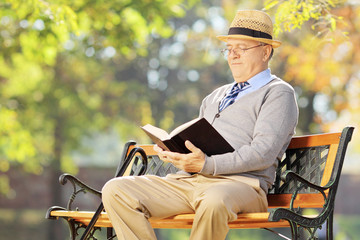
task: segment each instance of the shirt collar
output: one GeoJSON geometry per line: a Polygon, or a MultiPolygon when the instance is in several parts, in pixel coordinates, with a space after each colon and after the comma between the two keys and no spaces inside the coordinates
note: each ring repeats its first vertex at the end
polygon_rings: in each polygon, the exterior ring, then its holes
{"type": "MultiPolygon", "coordinates": [[[[247,81],[249,84],[252,90],[255,90],[260,88],[265,85],[276,77],[276,76],[271,74],[271,70],[269,68],[257,74],[252,77],[247,81]]],[[[236,81],[233,85],[233,86],[237,84],[237,82],[236,81]]],[[[231,87],[230,90],[232,89],[231,87]]]]}
{"type": "Polygon", "coordinates": [[[269,68],[257,74],[248,80],[248,82],[252,87],[257,88],[258,88],[265,85],[266,84],[271,80],[273,79],[270,69],[269,68]]]}

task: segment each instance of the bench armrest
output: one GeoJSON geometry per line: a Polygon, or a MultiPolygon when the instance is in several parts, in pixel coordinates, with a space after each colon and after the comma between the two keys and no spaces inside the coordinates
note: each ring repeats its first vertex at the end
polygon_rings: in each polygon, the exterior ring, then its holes
{"type": "MultiPolygon", "coordinates": [[[[301,188],[308,188],[308,187],[316,190],[320,192],[324,193],[324,191],[328,189],[331,186],[325,187],[323,187],[312,183],[302,177],[296,173],[290,170],[289,170],[287,171],[286,171],[282,174],[281,179],[286,182],[293,180],[300,182],[303,186],[301,188]]],[[[302,189],[299,189],[299,190],[300,191],[302,189]]]]}
{"type": "Polygon", "coordinates": [[[90,193],[100,198],[101,200],[101,192],[87,185],[75,177],[70,174],[65,173],[60,176],[59,179],[60,184],[64,185],[68,182],[70,182],[71,183],[73,187],[73,191],[70,197],[69,198],[67,205],[67,210],[72,210],[72,204],[74,201],[77,195],[82,192],[83,193],[90,193]]]}
{"type": "Polygon", "coordinates": [[[325,193],[325,191],[331,186],[325,187],[319,186],[310,182],[302,177],[296,173],[292,171],[288,170],[289,171],[285,171],[281,177],[282,180],[286,182],[288,182],[292,180],[299,182],[300,184],[296,189],[292,196],[290,204],[290,210],[296,212],[293,207],[295,199],[296,199],[298,193],[303,189],[310,188],[319,191],[323,196],[326,203],[326,201],[327,197],[325,193]]]}
{"type": "Polygon", "coordinates": [[[269,221],[273,221],[275,222],[284,219],[294,221],[303,226],[308,227],[312,226],[317,222],[324,222],[327,216],[322,214],[316,217],[312,218],[306,217],[301,215],[300,211],[300,207],[294,210],[294,203],[298,193],[304,188],[308,188],[315,189],[323,195],[325,204],[328,200],[327,196],[325,191],[329,189],[331,185],[324,187],[314,184],[305,179],[294,172],[289,170],[290,171],[285,171],[281,177],[282,181],[288,182],[294,180],[300,183],[297,187],[295,191],[292,195],[289,208],[278,208],[270,212],[269,221]]]}

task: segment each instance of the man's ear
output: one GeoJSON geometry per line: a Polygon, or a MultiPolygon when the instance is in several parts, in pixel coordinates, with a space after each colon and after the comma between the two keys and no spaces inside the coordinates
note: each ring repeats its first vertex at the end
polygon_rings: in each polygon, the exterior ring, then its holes
{"type": "Polygon", "coordinates": [[[265,62],[270,60],[269,57],[270,59],[270,55],[272,50],[272,46],[270,45],[265,45],[264,48],[265,46],[263,53],[263,61],[265,62]]]}

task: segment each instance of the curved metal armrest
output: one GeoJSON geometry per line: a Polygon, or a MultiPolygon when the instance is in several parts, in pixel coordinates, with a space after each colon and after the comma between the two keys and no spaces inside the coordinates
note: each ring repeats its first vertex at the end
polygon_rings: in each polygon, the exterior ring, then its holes
{"type": "Polygon", "coordinates": [[[324,191],[332,186],[325,187],[319,186],[308,181],[303,178],[294,172],[289,170],[284,172],[281,177],[282,180],[286,182],[293,180],[298,181],[300,184],[292,194],[292,197],[290,203],[289,209],[285,208],[278,208],[271,211],[269,217],[269,221],[278,221],[281,219],[285,219],[293,221],[306,227],[311,227],[317,224],[317,223],[325,221],[327,214],[321,213],[316,217],[312,218],[306,217],[300,214],[300,207],[294,210],[294,202],[300,190],[304,188],[310,188],[314,189],[318,191],[323,195],[325,202],[327,201],[327,196],[324,191]]]}
{"type": "Polygon", "coordinates": [[[139,147],[136,147],[132,149],[128,155],[124,160],[123,164],[119,170],[117,171],[117,175],[114,177],[118,177],[123,176],[131,161],[135,156],[136,154],[140,154],[143,166],[142,167],[138,175],[142,175],[145,174],[146,170],[147,170],[148,162],[147,156],[143,148],[139,147]]]}
{"type": "Polygon", "coordinates": [[[301,177],[301,176],[294,172],[290,170],[286,171],[282,174],[281,179],[286,182],[290,181],[291,179],[294,180],[295,180],[303,184],[303,187],[307,188],[308,187],[316,190],[324,194],[324,191],[331,187],[330,186],[324,187],[316,185],[301,177]]]}
{"type": "Polygon", "coordinates": [[[325,189],[326,190],[330,187],[322,187],[314,184],[306,180],[294,172],[289,170],[287,171],[285,171],[282,176],[281,175],[282,180],[286,182],[292,180],[290,179],[297,181],[301,183],[300,186],[298,186],[292,196],[290,204],[290,210],[296,212],[296,211],[293,207],[295,199],[296,199],[297,195],[301,189],[306,188],[311,188],[316,190],[320,192],[323,196],[325,201],[326,201],[327,197],[325,193],[325,189]]]}
{"type": "Polygon", "coordinates": [[[46,213],[45,218],[47,219],[51,219],[55,220],[59,218],[57,217],[51,216],[51,212],[53,211],[60,210],[66,210],[65,208],[57,206],[53,206],[49,208],[46,213]]]}
{"type": "Polygon", "coordinates": [[[64,185],[69,181],[74,185],[76,185],[82,188],[87,192],[91,193],[98,196],[99,197],[101,197],[101,191],[99,191],[91,187],[84,183],[80,180],[74,176],[70,174],[64,173],[66,174],[62,174],[59,178],[59,182],[63,185],[64,185]]]}
{"type": "Polygon", "coordinates": [[[70,174],[65,173],[60,176],[59,179],[60,184],[65,185],[68,181],[71,183],[73,187],[73,191],[69,199],[67,206],[67,210],[71,210],[72,204],[76,197],[80,192],[87,193],[87,192],[93,194],[98,197],[101,198],[101,192],[87,185],[75,177],[70,174]]]}
{"type": "Polygon", "coordinates": [[[285,219],[292,222],[300,225],[304,227],[318,227],[322,225],[326,220],[328,216],[328,214],[326,214],[322,213],[315,217],[307,217],[293,211],[289,209],[282,208],[278,208],[270,212],[268,220],[272,222],[276,222],[282,219],[285,219]]]}

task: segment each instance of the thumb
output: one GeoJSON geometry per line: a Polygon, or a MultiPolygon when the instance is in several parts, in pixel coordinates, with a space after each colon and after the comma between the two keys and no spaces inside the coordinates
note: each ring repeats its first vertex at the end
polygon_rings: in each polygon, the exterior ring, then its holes
{"type": "Polygon", "coordinates": [[[194,145],[188,140],[186,140],[185,143],[185,145],[187,148],[188,149],[192,152],[194,153],[195,152],[202,151],[194,145]]]}

